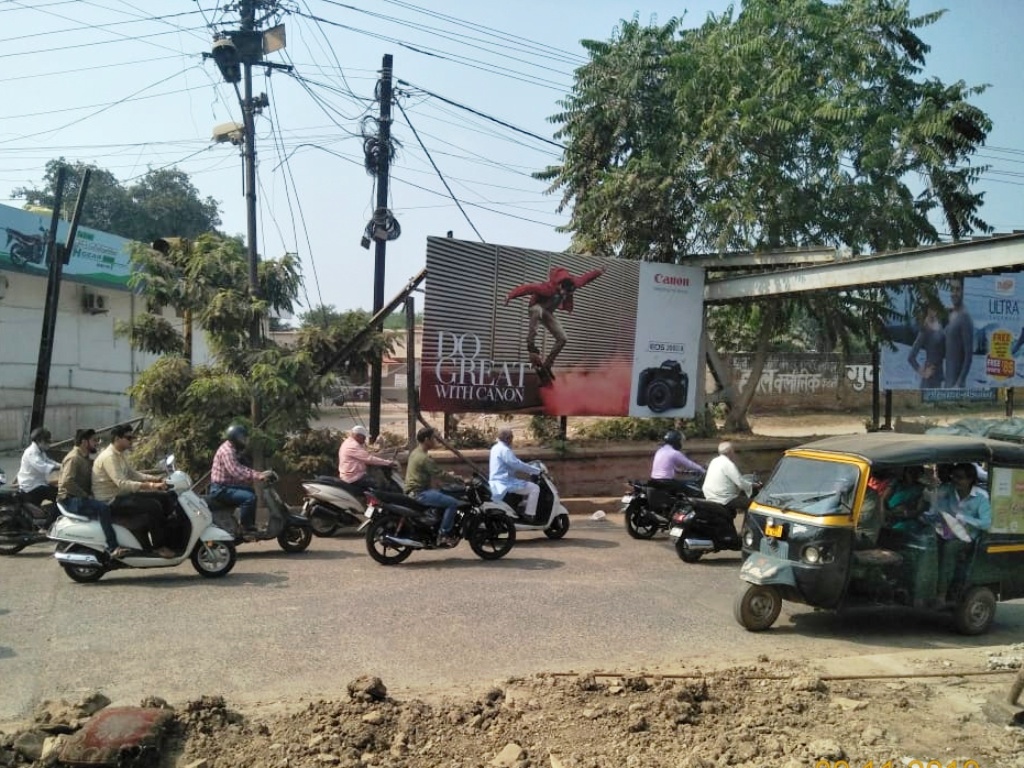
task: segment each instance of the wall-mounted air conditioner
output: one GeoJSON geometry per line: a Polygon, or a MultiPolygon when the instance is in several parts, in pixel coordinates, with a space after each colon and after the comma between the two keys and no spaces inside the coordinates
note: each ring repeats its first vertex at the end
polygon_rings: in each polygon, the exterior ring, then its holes
{"type": "Polygon", "coordinates": [[[89,314],[96,314],[108,312],[107,304],[107,300],[105,296],[98,294],[88,292],[83,295],[83,311],[89,314]]]}

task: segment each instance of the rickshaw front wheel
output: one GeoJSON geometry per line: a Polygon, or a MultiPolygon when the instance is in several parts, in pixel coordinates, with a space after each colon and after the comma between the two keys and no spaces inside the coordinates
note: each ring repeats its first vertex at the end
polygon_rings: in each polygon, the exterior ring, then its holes
{"type": "Polygon", "coordinates": [[[774,586],[750,584],[737,595],[734,601],[734,616],[737,622],[750,632],[765,631],[772,626],[780,614],[782,605],[782,599],[778,589],[774,586]]]}
{"type": "Polygon", "coordinates": [[[988,632],[993,624],[996,610],[996,599],[992,590],[987,587],[980,586],[968,589],[954,608],[954,624],[957,631],[965,635],[980,635],[988,632]]]}

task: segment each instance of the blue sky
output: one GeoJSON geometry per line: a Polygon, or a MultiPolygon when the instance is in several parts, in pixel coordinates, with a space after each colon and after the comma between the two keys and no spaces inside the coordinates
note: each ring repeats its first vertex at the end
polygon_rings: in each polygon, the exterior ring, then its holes
{"type": "MultiPolygon", "coordinates": [[[[378,110],[372,96],[383,54],[392,53],[406,118],[396,109],[393,132],[402,145],[392,171],[390,205],[403,229],[401,238],[389,243],[384,296],[393,296],[424,264],[425,237],[454,231],[456,237],[497,243],[555,250],[568,246],[569,237],[554,230],[566,217],[555,213],[556,201],[530,173],[558,160],[558,150],[549,143],[505,128],[423,93],[428,91],[548,139],[555,128],[547,120],[572,85],[572,70],[584,62],[580,39],[608,39],[618,21],[632,16],[662,22],[684,13],[689,26],[729,6],[724,0],[637,3],[618,0],[521,0],[515,3],[483,3],[464,0],[286,0],[287,50],[267,59],[295,65],[295,74],[256,75],[254,91],[267,93],[271,104],[257,119],[260,209],[259,248],[270,257],[289,251],[301,254],[307,284],[303,302],[369,309],[372,303],[373,255],[358,243],[374,208],[375,186],[362,167],[360,119],[378,110]],[[455,205],[432,166],[428,153],[464,206],[466,217],[455,205]]],[[[245,232],[241,160],[234,146],[210,142],[213,126],[241,118],[236,96],[201,52],[210,50],[211,23],[220,29],[236,27],[237,16],[215,0],[0,0],[0,82],[5,104],[0,116],[0,202],[12,205],[11,189],[39,184],[46,161],[59,156],[99,165],[126,182],[151,169],[175,165],[190,174],[199,191],[220,201],[225,231],[245,232]]],[[[1024,228],[1024,96],[1020,82],[1024,59],[1017,38],[1024,25],[1024,3],[1014,0],[911,0],[911,11],[921,13],[951,6],[944,18],[921,33],[931,47],[926,74],[991,87],[975,101],[993,118],[994,128],[978,160],[994,168],[981,187],[986,193],[985,218],[999,231],[1024,228]]]]}

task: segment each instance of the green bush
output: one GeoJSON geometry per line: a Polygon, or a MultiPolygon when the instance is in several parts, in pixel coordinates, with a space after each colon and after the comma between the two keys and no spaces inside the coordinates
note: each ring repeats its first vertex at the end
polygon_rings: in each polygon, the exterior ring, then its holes
{"type": "Polygon", "coordinates": [[[692,420],[679,420],[668,418],[615,417],[601,420],[588,425],[581,426],[577,433],[582,439],[624,442],[637,442],[660,441],[668,430],[677,429],[690,438],[701,438],[712,437],[717,434],[717,426],[713,417],[709,412],[702,411],[692,420]]]}
{"type": "Polygon", "coordinates": [[[326,475],[333,476],[337,474],[338,449],[345,436],[340,430],[325,428],[307,430],[289,436],[278,456],[285,464],[288,469],[310,476],[326,475]]]}

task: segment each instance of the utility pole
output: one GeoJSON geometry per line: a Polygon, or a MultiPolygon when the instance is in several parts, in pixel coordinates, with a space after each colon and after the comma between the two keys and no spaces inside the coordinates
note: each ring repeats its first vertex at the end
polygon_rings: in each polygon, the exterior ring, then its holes
{"type": "MultiPolygon", "coordinates": [[[[215,35],[212,53],[206,54],[214,59],[226,82],[232,84],[238,93],[238,82],[242,82],[242,93],[238,95],[243,117],[243,138],[244,196],[246,201],[247,223],[248,286],[251,304],[255,307],[261,297],[258,273],[257,217],[255,115],[270,104],[266,95],[253,96],[252,71],[254,64],[268,69],[292,70],[291,66],[264,61],[264,54],[284,47],[284,30],[282,25],[264,33],[259,26],[277,10],[277,0],[239,0],[240,26],[238,30],[215,35]],[[257,11],[267,10],[266,16],[257,20],[257,11]]],[[[254,311],[250,326],[250,348],[255,351],[262,347],[262,317],[254,311]]],[[[251,402],[251,418],[254,428],[258,428],[261,421],[260,403],[254,395],[251,402]]]]}
{"type": "MultiPolygon", "coordinates": [[[[375,254],[373,314],[378,314],[384,303],[385,261],[389,213],[388,208],[389,174],[391,147],[391,113],[393,57],[386,53],[383,57],[379,89],[380,106],[379,110],[377,156],[377,184],[376,207],[372,224],[375,254]]],[[[379,357],[373,360],[371,376],[369,432],[372,440],[380,434],[381,391],[382,385],[382,362],[379,357]]],[[[375,330],[380,333],[384,327],[380,323],[375,330]]]]}
{"type": "Polygon", "coordinates": [[[48,265],[48,279],[32,409],[30,428],[34,430],[44,424],[49,382],[59,303],[63,266],[70,259],[92,170],[86,169],[80,184],[79,192],[66,241],[63,247],[56,242],[56,238],[67,174],[67,166],[60,166],[58,173],[53,210],[50,226],[44,247],[45,261],[48,265]]]}

